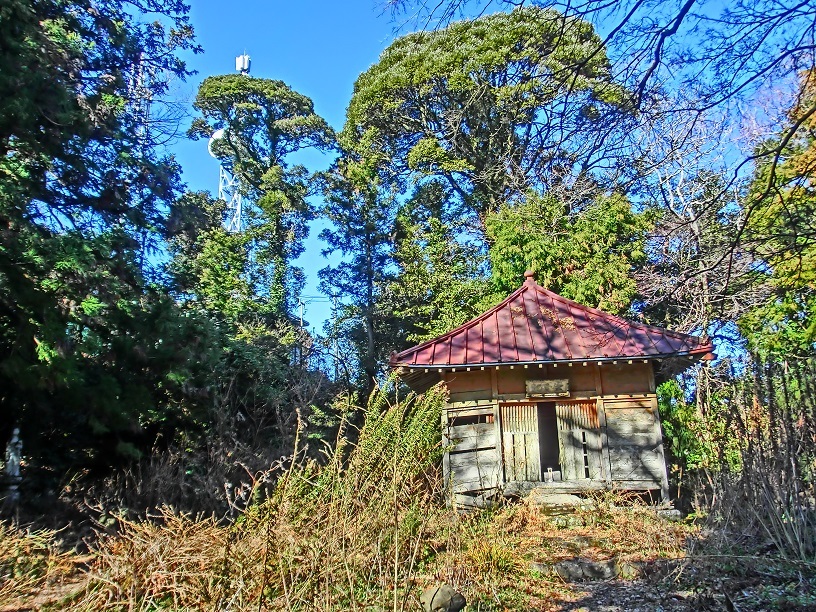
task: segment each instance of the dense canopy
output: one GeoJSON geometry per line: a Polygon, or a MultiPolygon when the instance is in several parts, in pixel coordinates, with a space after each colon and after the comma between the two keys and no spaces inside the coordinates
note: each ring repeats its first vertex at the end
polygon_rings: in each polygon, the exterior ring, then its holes
{"type": "Polygon", "coordinates": [[[476,212],[483,214],[533,188],[545,188],[593,166],[611,116],[622,112],[623,90],[612,81],[603,43],[589,22],[565,18],[556,11],[530,7],[452,24],[441,30],[405,35],[387,48],[377,63],[358,78],[348,110],[342,140],[366,171],[374,170],[393,180],[430,176],[443,177],[476,212]]]}

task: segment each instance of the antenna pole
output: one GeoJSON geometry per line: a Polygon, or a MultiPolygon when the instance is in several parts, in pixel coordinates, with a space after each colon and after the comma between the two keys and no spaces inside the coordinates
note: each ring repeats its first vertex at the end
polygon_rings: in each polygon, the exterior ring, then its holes
{"type": "MultiPolygon", "coordinates": [[[[231,164],[226,160],[220,158],[218,197],[227,202],[227,213],[223,228],[229,233],[238,233],[242,231],[242,212],[243,204],[239,180],[233,174],[231,164]]],[[[241,75],[249,75],[251,61],[250,56],[245,52],[235,58],[235,68],[241,75]]],[[[226,127],[215,131],[210,140],[208,147],[210,154],[214,157],[218,158],[213,149],[213,144],[219,140],[226,137],[226,127]]]]}
{"type": "Polygon", "coordinates": [[[235,62],[235,68],[240,74],[244,75],[248,75],[250,70],[251,60],[250,56],[244,52],[243,54],[236,57],[235,62]]]}

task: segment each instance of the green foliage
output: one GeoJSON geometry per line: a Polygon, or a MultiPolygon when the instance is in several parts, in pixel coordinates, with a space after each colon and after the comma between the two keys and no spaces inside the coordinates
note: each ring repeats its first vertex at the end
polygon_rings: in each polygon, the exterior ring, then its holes
{"type": "Polygon", "coordinates": [[[388,182],[408,178],[441,177],[454,186],[458,196],[480,215],[494,210],[502,203],[534,187],[539,188],[563,177],[566,169],[588,161],[592,130],[620,113],[624,90],[612,82],[603,43],[589,23],[536,7],[523,8],[452,24],[441,30],[412,33],[397,40],[383,52],[378,62],[358,78],[347,114],[347,121],[341,136],[344,147],[356,154],[357,171],[366,177],[378,173],[388,182]]]}
{"type": "Polygon", "coordinates": [[[480,271],[484,266],[485,257],[477,241],[467,236],[467,216],[458,215],[455,206],[450,213],[450,193],[441,182],[433,181],[419,186],[412,197],[398,212],[395,223],[396,237],[393,258],[397,272],[385,289],[384,299],[387,308],[392,310],[398,319],[406,341],[421,342],[446,332],[479,314],[490,287],[480,271]]]}
{"type": "Polygon", "coordinates": [[[186,4],[173,0],[152,1],[149,9],[158,21],[146,24],[140,11],[127,2],[9,2],[0,8],[0,227],[0,439],[7,439],[10,427],[19,423],[26,446],[27,468],[33,474],[41,469],[56,481],[69,465],[78,468],[116,464],[139,448],[149,448],[159,427],[172,432],[178,418],[165,402],[179,389],[165,382],[165,373],[178,367],[181,357],[172,346],[185,340],[185,329],[174,335],[165,333],[181,323],[171,301],[150,286],[154,272],[145,258],[161,237],[165,210],[180,190],[179,167],[159,150],[161,135],[145,122],[145,99],[162,100],[171,78],[184,78],[188,72],[177,53],[194,49],[186,4]]]}
{"type": "Polygon", "coordinates": [[[243,224],[247,231],[247,245],[224,245],[227,249],[236,247],[252,255],[252,260],[258,269],[266,266],[269,276],[267,290],[273,308],[282,316],[291,308],[302,281],[302,271],[291,268],[290,262],[301,254],[312,212],[306,198],[310,191],[310,175],[302,165],[290,166],[288,157],[304,148],[313,148],[326,152],[334,146],[334,134],[326,122],[315,113],[310,99],[294,91],[281,81],[232,74],[210,77],[203,81],[197,94],[194,106],[203,116],[193,121],[189,134],[193,138],[209,137],[218,129],[224,129],[223,137],[212,144],[213,153],[227,165],[240,182],[242,192],[250,201],[243,224]]]}
{"type": "Polygon", "coordinates": [[[498,294],[507,295],[521,284],[525,270],[532,269],[541,285],[577,302],[619,314],[627,309],[636,293],[636,284],[631,275],[633,268],[645,261],[645,241],[651,216],[648,212],[636,213],[625,197],[618,195],[600,195],[583,209],[572,211],[562,202],[550,195],[539,196],[530,193],[524,202],[504,206],[485,218],[486,232],[490,246],[490,259],[493,283],[498,294]]]}
{"type": "Polygon", "coordinates": [[[442,456],[441,434],[438,425],[447,391],[438,385],[420,397],[411,394],[395,402],[392,397],[399,386],[394,374],[370,396],[365,411],[364,425],[347,461],[340,449],[334,453],[331,461],[322,469],[309,497],[317,497],[325,501],[338,497],[351,505],[364,498],[370,510],[385,513],[393,511],[392,487],[397,487],[401,505],[410,499],[403,496],[417,484],[413,479],[421,479],[426,471],[438,463],[442,456]]]}
{"type": "Polygon", "coordinates": [[[216,316],[221,316],[233,322],[238,321],[242,314],[268,314],[273,311],[268,295],[271,281],[268,268],[257,264],[252,255],[253,238],[258,232],[257,227],[241,233],[229,233],[222,227],[221,218],[225,209],[225,202],[213,199],[207,193],[186,193],[173,207],[169,224],[173,231],[168,243],[172,258],[168,267],[171,289],[181,302],[190,303],[216,316]]]}
{"type": "Polygon", "coordinates": [[[36,465],[41,458],[54,469],[69,463],[83,465],[99,462],[110,465],[139,453],[134,449],[150,447],[157,427],[171,433],[182,415],[168,409],[180,387],[167,378],[167,373],[186,369],[188,355],[177,347],[187,345],[197,333],[179,313],[170,299],[145,286],[137,264],[138,254],[127,237],[113,231],[90,242],[74,232],[49,238],[50,251],[41,264],[55,271],[44,279],[41,289],[22,295],[18,284],[9,288],[29,299],[17,303],[14,316],[21,318],[36,298],[41,306],[56,301],[38,322],[35,311],[30,313],[24,325],[3,329],[3,343],[18,347],[3,360],[0,369],[7,390],[4,399],[12,404],[9,421],[21,423],[26,442],[26,449],[36,465]]]}
{"type": "Polygon", "coordinates": [[[801,74],[799,99],[789,113],[789,123],[802,123],[793,139],[780,142],[780,138],[786,137],[789,126],[785,126],[779,138],[763,143],[757,153],[762,162],[758,166],[745,203],[751,210],[746,239],[768,264],[766,277],[773,289],[773,299],[749,312],[740,322],[740,327],[754,349],[767,354],[811,356],[816,354],[816,224],[816,191],[812,179],[816,166],[816,121],[811,113],[816,95],[816,73],[809,71],[801,74]],[[772,153],[780,151],[778,159],[772,153]]]}
{"type": "Polygon", "coordinates": [[[183,380],[184,388],[191,391],[191,405],[209,404],[209,408],[198,422],[203,436],[189,436],[189,446],[240,443],[253,450],[241,461],[254,463],[266,461],[267,451],[289,445],[295,430],[298,410],[308,410],[310,403],[323,401],[322,374],[308,371],[303,354],[308,348],[309,337],[278,310],[280,296],[274,295],[273,271],[261,261],[254,248],[265,226],[252,226],[239,234],[224,231],[220,218],[225,204],[202,193],[188,193],[178,202],[171,219],[174,234],[169,243],[172,258],[168,265],[171,292],[176,296],[178,308],[207,331],[200,339],[194,368],[183,380]]]}
{"type": "Polygon", "coordinates": [[[661,421],[664,431],[664,439],[667,443],[669,452],[685,469],[695,469],[709,467],[716,464],[716,449],[712,449],[700,435],[706,429],[702,417],[699,413],[696,402],[688,402],[680,385],[676,380],[670,380],[659,386],[657,390],[661,421]]]}
{"type": "Polygon", "coordinates": [[[360,375],[358,382],[366,397],[373,388],[374,380],[378,377],[394,321],[393,314],[382,308],[380,300],[383,287],[390,277],[394,199],[390,194],[381,192],[375,184],[357,185],[346,174],[348,159],[344,158],[323,178],[326,203],[322,213],[334,226],[322,231],[320,237],[328,246],[322,253],[339,253],[345,259],[335,266],[329,266],[319,271],[322,290],[343,300],[341,317],[333,334],[343,336],[356,358],[360,375]]]}
{"type": "Polygon", "coordinates": [[[657,390],[661,422],[668,451],[674,460],[675,469],[681,469],[680,480],[693,472],[713,474],[722,470],[737,472],[741,465],[741,445],[732,428],[730,413],[734,388],[723,387],[722,391],[712,395],[704,400],[699,396],[689,400],[687,393],[675,378],[660,385],[657,390]]]}
{"type": "MultiPolygon", "coordinates": [[[[212,400],[213,408],[202,425],[205,435],[197,444],[242,445],[244,463],[258,466],[268,459],[270,451],[287,448],[294,436],[300,411],[306,416],[312,404],[324,401],[323,374],[307,370],[310,337],[295,325],[290,314],[303,283],[303,272],[290,264],[302,251],[312,210],[306,198],[313,188],[309,174],[303,166],[290,166],[289,157],[303,148],[331,149],[334,135],[324,120],[314,113],[312,102],[280,81],[252,78],[245,75],[225,75],[204,79],[194,104],[203,116],[195,120],[188,134],[195,138],[210,136],[217,129],[224,129],[222,138],[211,143],[212,151],[235,176],[245,199],[241,232],[227,232],[221,224],[226,204],[201,193],[188,193],[176,203],[171,218],[170,261],[171,290],[185,311],[214,323],[199,369],[210,377],[193,385],[212,400]]],[[[231,451],[221,461],[237,461],[231,451]]]]}
{"type": "MultiPolygon", "coordinates": [[[[340,139],[345,154],[338,168],[348,185],[339,197],[346,207],[340,212],[335,201],[326,209],[336,228],[323,234],[332,249],[350,257],[349,261],[322,272],[324,286],[354,297],[345,310],[339,332],[353,345],[369,381],[391,350],[438,335],[470,319],[517,286],[528,263],[511,264],[518,252],[545,256],[539,267],[559,271],[564,261],[581,269],[567,276],[566,289],[576,299],[621,309],[630,303],[635,284],[625,277],[641,256],[644,225],[627,203],[611,198],[579,215],[581,232],[566,250],[524,243],[530,236],[529,227],[519,223],[523,204],[514,204],[522,194],[560,184],[570,170],[588,161],[592,131],[625,115],[624,90],[609,78],[609,65],[601,40],[588,23],[535,7],[458,22],[438,31],[413,33],[396,40],[381,56],[379,62],[358,78],[340,139]],[[488,261],[483,232],[487,233],[494,288],[485,277],[488,261]],[[396,207],[392,201],[412,183],[415,192],[396,207]],[[593,223],[604,230],[602,239],[590,234],[593,223]]],[[[577,224],[573,218],[561,220],[553,209],[549,219],[570,233],[577,224]]]]}

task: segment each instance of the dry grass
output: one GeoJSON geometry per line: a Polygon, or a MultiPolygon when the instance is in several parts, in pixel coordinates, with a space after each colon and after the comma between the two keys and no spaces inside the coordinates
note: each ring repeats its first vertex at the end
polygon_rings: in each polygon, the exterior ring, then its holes
{"type": "Polygon", "coordinates": [[[22,602],[31,600],[44,590],[58,590],[59,584],[75,580],[78,574],[77,563],[81,559],[67,552],[60,552],[56,533],[48,530],[32,530],[16,528],[0,522],[0,610],[18,609],[22,602]]]}
{"type": "Polygon", "coordinates": [[[563,560],[578,558],[594,561],[602,561],[614,558],[621,562],[650,563],[665,559],[685,558],[687,541],[697,533],[697,528],[688,524],[670,523],[658,517],[653,510],[617,495],[596,496],[594,506],[572,513],[556,515],[533,504],[521,503],[492,512],[482,512],[459,520],[448,534],[450,546],[434,558],[431,577],[457,585],[474,605],[471,609],[491,610],[516,609],[561,610],[581,592],[580,585],[567,584],[546,569],[563,560]]]}
{"type": "Polygon", "coordinates": [[[410,605],[407,585],[426,551],[419,546],[445,511],[438,497],[439,485],[433,468],[441,452],[438,429],[443,396],[440,390],[390,406],[385,391],[375,395],[368,406],[366,423],[352,449],[341,443],[324,465],[294,466],[281,477],[270,499],[249,509],[232,526],[222,526],[211,520],[196,520],[164,510],[151,524],[121,520],[119,534],[100,539],[88,589],[73,605],[85,609],[228,609],[337,610],[362,609],[373,605],[401,610],[410,605]]]}
{"type": "MultiPolygon", "coordinates": [[[[415,610],[421,589],[445,581],[462,591],[470,603],[469,610],[558,609],[578,596],[572,588],[541,569],[541,564],[578,556],[598,560],[613,557],[637,561],[684,556],[686,539],[695,528],[663,522],[645,507],[615,508],[622,500],[616,496],[597,496],[592,507],[568,516],[552,516],[532,505],[522,504],[461,515],[446,506],[436,466],[441,452],[438,423],[444,398],[439,390],[391,405],[385,393],[378,393],[369,404],[366,424],[352,448],[341,443],[324,465],[294,466],[281,477],[270,499],[249,509],[229,526],[210,519],[198,519],[165,509],[148,521],[119,520],[118,533],[99,537],[82,591],[69,599],[51,605],[52,609],[91,610],[378,610],[415,610]]],[[[47,586],[47,570],[27,571],[34,582],[14,585],[20,595],[47,586]]],[[[48,567],[48,545],[18,556],[48,567]]]]}
{"type": "Polygon", "coordinates": [[[693,524],[667,522],[637,500],[612,493],[598,494],[582,510],[555,516],[530,502],[460,515],[447,506],[438,473],[440,412],[445,399],[440,389],[391,404],[386,392],[375,393],[368,406],[364,427],[353,446],[342,438],[323,464],[292,465],[279,478],[268,500],[249,507],[231,524],[184,515],[166,508],[147,521],[118,520],[118,532],[99,537],[90,562],[78,578],[80,558],[59,552],[56,533],[0,527],[0,611],[38,609],[105,610],[265,610],[314,611],[418,609],[418,594],[426,587],[447,581],[466,596],[471,611],[506,610],[630,609],[649,588],[655,606],[670,610],[721,609],[729,599],[744,610],[816,609],[814,570],[812,539],[812,480],[804,462],[812,460],[812,421],[812,397],[804,398],[805,382],[776,391],[776,427],[758,427],[759,420],[744,419],[743,431],[752,436],[755,465],[746,460],[741,483],[756,485],[755,474],[783,473],[782,467],[766,461],[782,455],[795,469],[772,487],[750,486],[753,497],[732,483],[719,497],[731,501],[710,516],[723,522],[702,530],[693,524]],[[599,588],[564,583],[551,571],[554,563],[577,558],[593,561],[612,560],[641,569],[642,579],[633,586],[623,582],[599,588]],[[803,485],[791,496],[788,481],[803,485]],[[752,550],[743,544],[764,536],[752,550]],[[608,608],[610,592],[620,599],[608,608]],[[766,531],[757,530],[756,521],[764,523],[766,531]]]}
{"type": "MultiPolygon", "coordinates": [[[[385,392],[376,393],[368,407],[364,427],[353,446],[342,439],[323,464],[288,465],[267,501],[251,506],[229,525],[164,509],[147,521],[118,520],[118,532],[99,537],[87,568],[78,580],[77,557],[58,552],[55,533],[14,529],[0,525],[0,611],[32,609],[111,610],[267,610],[314,611],[418,609],[418,595],[426,587],[446,581],[467,596],[469,610],[564,610],[584,608],[625,609],[642,604],[641,595],[648,590],[655,606],[670,610],[721,609],[729,597],[742,610],[816,609],[816,585],[811,548],[801,552],[785,545],[802,542],[791,518],[797,516],[784,503],[813,504],[809,495],[785,496],[786,487],[776,486],[772,500],[721,494],[732,503],[711,516],[724,522],[704,530],[692,524],[667,522],[637,500],[612,493],[599,494],[578,511],[556,516],[530,502],[460,515],[447,506],[438,475],[440,411],[445,399],[438,388],[421,398],[410,397],[391,405],[385,392]],[[608,583],[600,588],[564,583],[552,572],[553,563],[578,558],[593,561],[613,560],[641,570],[641,581],[608,583]],[[782,528],[762,533],[744,515],[755,522],[757,512],[777,512],[782,528]],[[766,537],[756,549],[739,548],[748,539],[735,530],[766,537]],[[73,582],[71,590],[60,589],[60,583],[73,582]],[[618,597],[615,608],[605,597],[618,597]]],[[[778,411],[783,428],[744,428],[758,439],[755,449],[766,450],[757,432],[782,431],[771,440],[790,454],[802,447],[801,427],[789,414],[778,411]]],[[[775,456],[772,445],[758,458],[775,456]]],[[[743,478],[766,469],[743,472],[743,478]]]]}
{"type": "Polygon", "coordinates": [[[321,515],[298,521],[298,511],[292,507],[269,514],[267,505],[250,513],[236,525],[222,527],[211,520],[196,520],[166,512],[154,523],[122,522],[120,534],[101,539],[85,593],[70,602],[71,609],[198,610],[326,610],[417,609],[419,593],[427,586],[445,581],[463,591],[475,610],[528,609],[555,610],[575,596],[571,587],[554,576],[542,574],[535,564],[577,557],[598,560],[614,557],[635,562],[684,556],[685,541],[695,528],[663,522],[645,507],[610,511],[588,510],[572,515],[573,524],[566,526],[536,507],[520,505],[462,516],[437,505],[404,507],[397,515],[372,514],[361,499],[358,514],[343,511],[338,505],[327,505],[321,515]]]}

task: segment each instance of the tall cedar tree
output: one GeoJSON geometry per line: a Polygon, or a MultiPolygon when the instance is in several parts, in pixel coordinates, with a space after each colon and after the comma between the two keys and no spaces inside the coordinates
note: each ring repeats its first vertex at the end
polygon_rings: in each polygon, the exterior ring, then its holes
{"type": "Polygon", "coordinates": [[[395,221],[393,259],[395,274],[386,287],[383,296],[384,307],[394,312],[399,324],[400,334],[390,339],[394,350],[402,350],[411,343],[424,341],[446,332],[479,314],[486,305],[485,296],[490,294],[490,287],[485,277],[486,257],[482,240],[471,231],[472,221],[462,208],[452,204],[452,190],[440,178],[419,185],[407,202],[398,210],[395,221]]]}
{"type": "Polygon", "coordinates": [[[306,199],[310,192],[310,175],[303,165],[290,166],[290,155],[310,147],[326,152],[334,146],[334,133],[325,121],[314,112],[313,103],[309,98],[294,91],[282,81],[233,74],[206,78],[200,87],[194,105],[202,116],[194,121],[188,133],[194,138],[208,138],[218,129],[224,129],[223,137],[213,143],[213,153],[230,167],[249,203],[244,224],[244,235],[230,239],[222,236],[222,241],[237,243],[225,247],[244,250],[247,262],[270,269],[268,286],[256,290],[268,292],[270,307],[282,317],[293,307],[297,292],[302,282],[302,271],[293,268],[290,262],[302,253],[304,239],[308,232],[308,221],[314,213],[306,199]]]}
{"type": "Polygon", "coordinates": [[[624,313],[637,293],[632,273],[636,266],[644,262],[646,233],[650,226],[650,212],[636,213],[627,199],[620,195],[599,195],[585,207],[571,211],[567,205],[551,195],[539,196],[531,193],[524,203],[504,207],[486,218],[493,283],[502,297],[522,284],[525,269],[531,269],[537,273],[538,282],[548,289],[581,303],[615,313],[624,313]]]}
{"type": "Polygon", "coordinates": [[[188,73],[177,52],[194,49],[187,5],[175,0],[157,0],[149,5],[156,22],[146,24],[137,6],[116,0],[70,2],[9,0],[0,13],[0,267],[0,439],[6,439],[13,424],[21,426],[30,471],[46,465],[56,478],[67,465],[109,465],[153,443],[157,429],[172,429],[178,415],[164,408],[177,389],[166,373],[185,366],[184,357],[171,347],[190,340],[170,301],[148,287],[149,249],[159,238],[165,208],[175,199],[180,187],[177,165],[159,152],[144,110],[147,99],[161,99],[171,78],[182,78],[188,73]]]}
{"type": "Polygon", "coordinates": [[[381,303],[382,290],[391,275],[393,240],[394,200],[389,194],[381,192],[374,184],[359,187],[343,174],[345,160],[341,159],[334,169],[324,176],[326,204],[322,213],[334,226],[321,231],[320,238],[328,244],[323,254],[338,253],[344,258],[337,266],[328,266],[320,271],[321,289],[327,294],[339,296],[343,301],[343,307],[337,329],[333,333],[342,335],[356,357],[360,380],[354,381],[367,397],[374,388],[375,381],[381,374],[380,369],[394,322],[393,314],[383,309],[381,303]]]}

